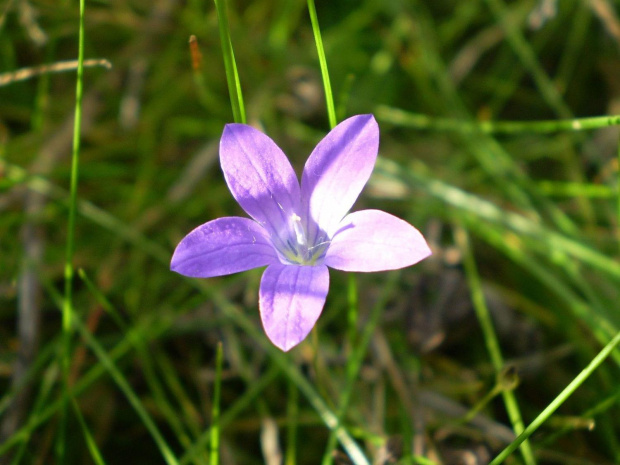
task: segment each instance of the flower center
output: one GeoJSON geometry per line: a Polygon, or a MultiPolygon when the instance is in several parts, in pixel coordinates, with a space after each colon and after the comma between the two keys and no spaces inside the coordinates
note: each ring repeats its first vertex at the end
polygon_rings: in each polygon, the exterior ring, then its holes
{"type": "Polygon", "coordinates": [[[307,233],[301,219],[297,214],[293,213],[290,217],[289,222],[289,230],[284,232],[283,243],[283,247],[279,250],[285,261],[290,264],[312,266],[322,263],[326,251],[329,245],[330,241],[322,237],[318,237],[313,244],[309,242],[307,233]]]}

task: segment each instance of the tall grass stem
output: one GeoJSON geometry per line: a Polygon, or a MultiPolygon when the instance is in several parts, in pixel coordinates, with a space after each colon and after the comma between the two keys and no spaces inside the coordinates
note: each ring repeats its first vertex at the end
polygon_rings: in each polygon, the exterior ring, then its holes
{"type": "Polygon", "coordinates": [[[525,134],[529,133],[544,134],[563,132],[572,132],[601,129],[601,128],[620,125],[620,115],[609,115],[581,118],[532,121],[477,121],[473,122],[463,119],[434,117],[423,114],[413,113],[397,108],[385,105],[378,105],[375,110],[378,119],[397,125],[422,130],[427,130],[440,132],[477,133],[481,132],[487,134],[525,134]]]}
{"type": "Polygon", "coordinates": [[[296,465],[297,462],[296,457],[297,439],[299,408],[299,391],[296,385],[289,379],[288,384],[287,415],[287,440],[285,456],[285,465],[296,465]]]}
{"type": "Polygon", "coordinates": [[[502,462],[534,433],[574,392],[602,363],[620,343],[620,331],[597,355],[579,375],[543,410],[522,433],[495,458],[491,461],[489,465],[498,465],[502,462]]]}
{"type": "Polygon", "coordinates": [[[62,310],[62,329],[63,339],[61,351],[61,363],[64,388],[62,394],[64,399],[60,415],[59,437],[56,446],[56,453],[60,464],[65,463],[67,418],[70,388],[69,384],[71,349],[73,304],[72,295],[74,270],[73,265],[73,258],[75,247],[75,229],[77,205],[79,170],[79,159],[81,136],[81,129],[83,86],[84,54],[84,34],[85,0],[80,0],[79,7],[78,60],[75,99],[74,124],[73,130],[69,206],[64,271],[64,296],[62,310]]]}
{"type": "Polygon", "coordinates": [[[216,356],[216,368],[214,386],[211,419],[212,425],[210,429],[210,448],[209,461],[210,465],[218,465],[219,461],[220,426],[220,410],[221,388],[222,375],[223,355],[223,346],[221,342],[217,343],[216,356]]]}
{"type": "MultiPolygon", "coordinates": [[[[335,104],[323,42],[314,0],[308,0],[308,9],[316,46],[324,89],[328,116],[330,126],[332,130],[337,124],[335,104]]],[[[349,402],[350,396],[356,375],[359,369],[358,365],[350,361],[347,365],[347,387],[340,400],[340,406],[337,416],[338,425],[331,430],[326,450],[322,460],[323,465],[332,463],[333,450],[335,449],[341,429],[340,425],[349,402]]],[[[349,274],[347,296],[348,337],[349,347],[353,349],[355,342],[355,336],[357,329],[358,312],[357,281],[354,274],[349,274]]],[[[365,350],[366,345],[360,345],[360,350],[365,350]]]]}
{"type": "Polygon", "coordinates": [[[246,123],[246,115],[243,97],[231,39],[227,11],[226,0],[214,0],[217,12],[219,29],[224,63],[234,120],[237,123],[246,123]]]}
{"type": "Polygon", "coordinates": [[[132,388],[128,380],[122,373],[111,356],[90,332],[79,318],[74,317],[73,323],[81,335],[83,339],[95,355],[101,364],[110,375],[140,418],[144,426],[149,432],[159,450],[167,465],[178,465],[178,461],[153,419],[150,415],[137,394],[132,388]]]}
{"type": "MultiPolygon", "coordinates": [[[[472,297],[472,302],[481,327],[489,355],[497,376],[501,377],[505,367],[501,351],[484,295],[481,283],[467,233],[464,228],[456,228],[455,233],[455,239],[464,254],[464,262],[465,270],[472,297]]],[[[503,390],[502,395],[507,412],[516,435],[521,434],[524,428],[524,424],[522,418],[515,395],[511,390],[503,390]]],[[[529,441],[524,441],[520,448],[526,465],[535,465],[536,463],[529,441]]]]}
{"type": "MultiPolygon", "coordinates": [[[[365,324],[363,332],[355,345],[351,340],[351,354],[347,357],[346,374],[346,383],[342,391],[338,401],[338,410],[336,414],[338,421],[338,426],[331,431],[322,461],[322,465],[331,465],[333,462],[333,453],[336,448],[339,430],[342,428],[341,424],[348,408],[355,386],[355,381],[361,369],[364,358],[373,335],[379,323],[388,298],[392,293],[396,285],[398,274],[394,274],[383,288],[381,296],[372,309],[369,321],[365,324]]],[[[357,285],[350,283],[349,292],[349,304],[355,306],[355,315],[357,315],[357,285]],[[351,292],[352,288],[355,292],[351,292]]],[[[357,326],[357,319],[354,323],[348,322],[357,326]]]]}
{"type": "Polygon", "coordinates": [[[324,89],[327,109],[330,127],[333,129],[337,123],[335,107],[333,95],[324,48],[314,0],[308,0],[308,7],[312,28],[314,35],[320,66],[324,89]]]}

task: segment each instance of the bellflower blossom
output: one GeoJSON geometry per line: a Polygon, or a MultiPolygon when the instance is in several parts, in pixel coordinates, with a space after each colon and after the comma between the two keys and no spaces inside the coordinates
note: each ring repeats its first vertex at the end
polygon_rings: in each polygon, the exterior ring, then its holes
{"type": "Polygon", "coordinates": [[[265,331],[271,342],[285,352],[301,342],[314,326],[324,306],[329,286],[329,267],[344,271],[368,272],[398,269],[412,265],[432,254],[421,232],[404,221],[380,210],[364,210],[347,214],[371,175],[378,154],[379,130],[373,115],[358,115],[345,120],[333,129],[313,150],[303,170],[301,185],[287,157],[269,137],[246,124],[226,124],[220,143],[220,161],[225,179],[233,196],[252,219],[240,217],[223,217],[208,222],[191,231],[178,245],[171,260],[171,270],[186,276],[205,278],[226,275],[267,265],[261,280],[259,294],[260,317],[265,331]]]}

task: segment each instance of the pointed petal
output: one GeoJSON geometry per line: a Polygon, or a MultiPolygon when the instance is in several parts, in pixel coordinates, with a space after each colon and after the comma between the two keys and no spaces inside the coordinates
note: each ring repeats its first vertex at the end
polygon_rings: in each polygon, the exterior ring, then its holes
{"type": "Polygon", "coordinates": [[[358,115],[341,122],[318,144],[308,159],[303,172],[301,186],[303,208],[309,221],[308,230],[311,240],[315,239],[319,233],[319,229],[331,236],[340,221],[350,209],[368,180],[374,167],[378,152],[379,138],[379,129],[373,115],[358,115]]]}
{"type": "Polygon", "coordinates": [[[183,238],[176,248],[171,261],[171,270],[186,276],[203,278],[226,275],[259,267],[279,262],[277,254],[266,234],[264,229],[254,221],[247,218],[235,217],[224,217],[206,223],[196,228],[183,238]]]}
{"type": "Polygon", "coordinates": [[[265,271],[260,284],[259,301],[261,318],[265,332],[272,343],[286,352],[301,342],[308,334],[315,324],[322,311],[329,288],[329,274],[326,266],[299,266],[278,264],[269,266],[265,271]]]}
{"type": "Polygon", "coordinates": [[[291,165],[284,153],[268,136],[250,126],[242,124],[229,124],[225,126],[220,143],[220,161],[226,181],[234,197],[245,211],[264,227],[272,235],[278,235],[286,226],[293,213],[298,214],[299,210],[300,194],[299,182],[291,165]]]}
{"type": "Polygon", "coordinates": [[[385,212],[377,210],[363,210],[347,215],[342,221],[327,251],[325,262],[326,266],[345,271],[370,272],[397,269],[412,265],[431,255],[431,251],[421,233],[415,228],[406,222],[385,212]]]}

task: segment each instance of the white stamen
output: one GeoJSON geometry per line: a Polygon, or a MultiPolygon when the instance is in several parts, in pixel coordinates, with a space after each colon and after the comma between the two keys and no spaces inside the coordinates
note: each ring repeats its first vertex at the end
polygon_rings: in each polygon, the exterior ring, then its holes
{"type": "Polygon", "coordinates": [[[312,252],[313,251],[318,248],[331,243],[331,241],[323,241],[309,248],[308,251],[312,252]]]}
{"type": "Polygon", "coordinates": [[[297,214],[293,213],[291,220],[296,237],[297,243],[300,245],[307,245],[306,237],[301,224],[301,218],[297,214]]]}

